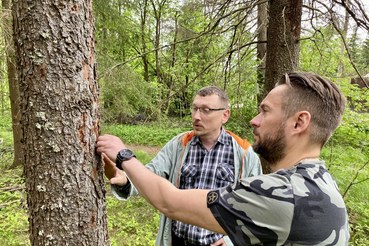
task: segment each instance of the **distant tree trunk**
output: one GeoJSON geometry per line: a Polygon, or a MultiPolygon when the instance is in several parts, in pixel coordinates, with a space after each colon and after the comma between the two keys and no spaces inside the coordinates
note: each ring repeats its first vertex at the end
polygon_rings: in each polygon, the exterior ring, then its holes
{"type": "Polygon", "coordinates": [[[2,0],[2,7],[5,12],[4,17],[5,27],[10,27],[5,31],[3,32],[5,41],[6,48],[7,66],[7,71],[9,87],[9,93],[11,106],[12,124],[13,135],[14,151],[14,159],[11,168],[14,168],[22,165],[23,161],[22,152],[22,142],[21,144],[22,136],[22,128],[20,122],[21,111],[20,110],[20,101],[19,86],[18,81],[16,77],[16,70],[15,61],[14,46],[12,36],[12,24],[11,13],[10,0],[2,0]]]}
{"type": "Polygon", "coordinates": [[[145,33],[147,14],[147,6],[148,0],[144,0],[144,1],[141,7],[143,8],[143,9],[140,14],[141,20],[141,33],[142,51],[142,59],[144,67],[144,77],[146,82],[149,82],[149,78],[148,61],[146,53],[146,44],[145,33]]]}
{"type": "MultiPolygon", "coordinates": [[[[299,55],[300,47],[299,45],[301,29],[302,0],[269,0],[269,20],[267,38],[268,42],[267,44],[266,67],[265,75],[264,94],[263,99],[274,87],[276,82],[280,79],[283,74],[298,70],[299,55]]],[[[263,173],[270,173],[271,171],[270,165],[264,160],[262,160],[263,173]]]]}
{"type": "MultiPolygon", "coordinates": [[[[260,93],[260,88],[263,87],[265,75],[265,64],[266,54],[267,44],[265,43],[258,43],[257,46],[257,60],[261,63],[258,65],[257,72],[257,89],[259,93],[258,94],[258,104],[260,104],[263,98],[262,97],[263,95],[264,94],[260,93]]],[[[267,40],[267,36],[268,14],[268,4],[269,3],[265,2],[264,3],[258,4],[258,22],[257,39],[259,42],[261,41],[265,41],[267,40]]]]}
{"type": "Polygon", "coordinates": [[[161,25],[162,10],[164,3],[165,5],[166,0],[162,0],[162,2],[157,2],[158,6],[155,5],[155,1],[151,0],[152,7],[153,7],[155,21],[155,36],[154,45],[155,51],[156,71],[157,81],[159,84],[163,83],[163,79],[160,67],[159,47],[160,45],[161,25]]]}
{"type": "MultiPolygon", "coordinates": [[[[341,56],[343,56],[345,52],[345,45],[344,43],[347,37],[348,27],[349,23],[350,15],[346,9],[345,18],[345,20],[343,28],[342,35],[344,40],[342,40],[341,47],[341,53],[340,51],[341,56]]],[[[338,73],[341,75],[343,74],[344,70],[344,65],[342,59],[341,59],[339,63],[338,69],[338,73]]],[[[347,4],[350,8],[350,1],[347,1],[347,4]]]]}
{"type": "Polygon", "coordinates": [[[173,72],[170,70],[174,70],[176,62],[177,56],[176,58],[177,52],[177,45],[176,45],[178,33],[178,24],[179,12],[177,11],[174,18],[175,22],[174,29],[174,33],[172,49],[172,54],[171,52],[172,57],[171,61],[169,65],[169,77],[167,85],[168,90],[167,95],[168,100],[167,103],[166,109],[168,110],[170,106],[171,101],[169,98],[174,86],[174,81],[172,73],[173,72]]]}
{"type": "Polygon", "coordinates": [[[24,131],[24,162],[30,230],[30,240],[32,245],[110,245],[108,233],[103,167],[99,157],[95,153],[95,143],[99,133],[99,123],[100,119],[94,32],[94,21],[92,13],[92,2],[85,0],[60,1],[42,0],[18,0],[13,2],[14,37],[18,62],[20,85],[22,116],[22,123],[24,131]]]}

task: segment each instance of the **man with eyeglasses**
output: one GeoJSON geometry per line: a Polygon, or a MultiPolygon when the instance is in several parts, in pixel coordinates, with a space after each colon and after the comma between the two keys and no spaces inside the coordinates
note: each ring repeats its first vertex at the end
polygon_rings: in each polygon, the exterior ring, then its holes
{"type": "MultiPolygon", "coordinates": [[[[227,122],[230,116],[230,111],[228,107],[228,93],[217,87],[209,86],[200,89],[194,99],[191,111],[192,117],[193,131],[181,134],[170,140],[151,162],[146,165],[149,170],[167,179],[179,189],[215,189],[227,186],[234,183],[242,178],[256,176],[262,173],[259,159],[248,142],[223,128],[223,124],[227,122]]],[[[178,221],[172,221],[162,213],[156,244],[161,246],[203,245],[233,245],[229,238],[220,234],[178,221]]],[[[131,183],[128,176],[123,173],[121,166],[122,162],[135,157],[131,151],[126,149],[119,138],[111,135],[104,135],[99,137],[97,144],[98,150],[108,154],[109,158],[116,157],[116,167],[105,168],[105,175],[110,179],[113,194],[119,199],[124,200],[138,194],[138,190],[131,183]]]]}

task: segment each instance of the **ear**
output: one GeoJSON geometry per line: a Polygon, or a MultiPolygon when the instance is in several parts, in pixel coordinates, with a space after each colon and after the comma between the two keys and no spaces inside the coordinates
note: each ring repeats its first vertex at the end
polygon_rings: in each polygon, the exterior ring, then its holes
{"type": "Polygon", "coordinates": [[[227,109],[223,111],[222,119],[221,123],[222,121],[222,124],[225,124],[228,120],[230,116],[230,111],[231,110],[227,109]]]}
{"type": "Polygon", "coordinates": [[[300,134],[306,131],[310,125],[311,117],[310,113],[307,111],[300,111],[296,113],[293,118],[294,120],[294,131],[293,129],[294,134],[300,134]]]}

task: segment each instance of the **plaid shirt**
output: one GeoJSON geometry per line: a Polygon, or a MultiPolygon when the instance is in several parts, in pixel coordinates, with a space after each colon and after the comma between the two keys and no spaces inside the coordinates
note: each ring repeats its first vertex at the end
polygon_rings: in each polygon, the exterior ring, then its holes
{"type": "MultiPolygon", "coordinates": [[[[214,189],[227,186],[234,182],[234,157],[232,141],[232,137],[222,128],[221,133],[213,147],[208,152],[198,137],[194,135],[186,160],[185,160],[181,169],[180,185],[179,189],[214,189]]],[[[223,237],[223,235],[212,232],[211,231],[181,222],[177,221],[172,221],[172,229],[176,236],[187,240],[193,244],[208,245],[223,237]]]]}

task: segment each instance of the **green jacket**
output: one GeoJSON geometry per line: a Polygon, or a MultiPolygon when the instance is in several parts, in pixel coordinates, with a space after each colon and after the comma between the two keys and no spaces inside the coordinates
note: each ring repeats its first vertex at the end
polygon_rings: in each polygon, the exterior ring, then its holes
{"type": "MultiPolygon", "coordinates": [[[[180,173],[181,167],[187,156],[194,133],[192,132],[186,132],[175,137],[166,144],[163,149],[145,166],[150,170],[160,176],[164,177],[177,187],[179,187],[180,173]]],[[[233,142],[235,173],[235,182],[244,177],[256,176],[262,174],[262,170],[259,158],[253,150],[247,140],[244,140],[229,131],[227,131],[233,138],[233,142]]],[[[171,246],[171,220],[161,213],[159,228],[156,241],[156,246],[171,246]]],[[[114,185],[112,185],[112,193],[120,200],[127,200],[129,197],[140,194],[139,193],[132,183],[131,189],[129,195],[118,191],[114,185]]],[[[233,245],[230,239],[225,235],[224,239],[228,245],[233,245]]]]}

